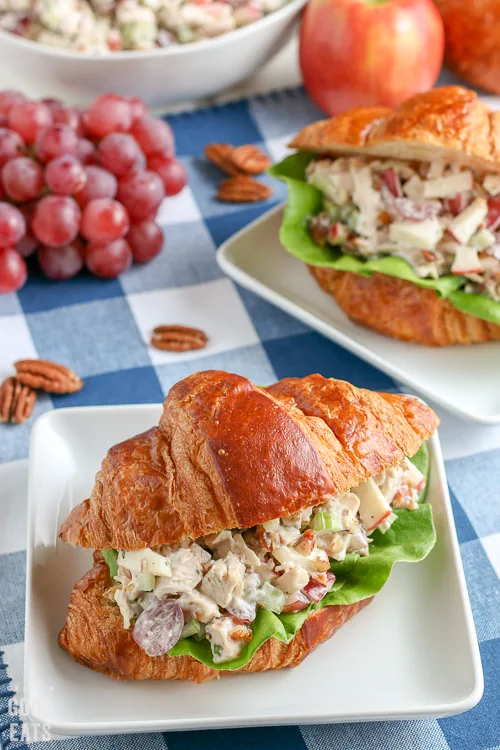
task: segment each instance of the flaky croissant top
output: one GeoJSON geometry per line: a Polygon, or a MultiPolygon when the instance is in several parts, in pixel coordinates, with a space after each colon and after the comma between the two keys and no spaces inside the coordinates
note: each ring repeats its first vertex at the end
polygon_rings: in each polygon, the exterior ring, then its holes
{"type": "Polygon", "coordinates": [[[323,502],[329,497],[343,493],[378,472],[414,455],[420,446],[435,430],[439,421],[432,410],[414,397],[361,390],[343,381],[313,375],[300,379],[288,378],[266,388],[257,387],[244,377],[219,371],[204,371],[192,375],[173,386],[166,399],[159,426],[109,449],[90,497],[74,509],[60,530],[62,540],[85,548],[133,550],[205,535],[224,529],[249,527],[323,502]]]}
{"type": "Polygon", "coordinates": [[[291,142],[290,147],[300,150],[331,154],[356,153],[377,157],[427,161],[441,158],[449,162],[457,162],[491,172],[500,172],[500,112],[491,110],[487,105],[479,100],[475,92],[460,86],[446,86],[415,95],[404,102],[394,110],[383,107],[357,107],[330,119],[316,122],[304,128],[291,142]]]}

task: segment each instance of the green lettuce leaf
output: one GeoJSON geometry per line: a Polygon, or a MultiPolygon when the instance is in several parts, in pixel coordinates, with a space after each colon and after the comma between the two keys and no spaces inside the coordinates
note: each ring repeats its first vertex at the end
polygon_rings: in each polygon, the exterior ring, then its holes
{"type": "MultiPolygon", "coordinates": [[[[381,589],[386,582],[394,564],[401,561],[418,562],[427,556],[435,544],[436,536],[430,505],[423,503],[415,511],[397,510],[398,519],[384,535],[375,530],[370,547],[370,554],[363,558],[356,555],[347,555],[344,561],[332,563],[331,569],[337,577],[333,588],[318,604],[314,603],[302,611],[278,616],[259,607],[256,620],[252,624],[253,637],[251,642],[245,646],[238,658],[221,664],[214,664],[210,647],[208,640],[198,642],[191,638],[182,639],[168,653],[173,656],[190,655],[205,665],[222,670],[233,670],[244,666],[263,643],[272,637],[288,644],[300,628],[311,611],[326,606],[340,604],[350,604],[374,595],[381,589]]],[[[428,479],[429,467],[428,447],[424,444],[412,460],[428,479]]],[[[425,488],[420,498],[421,502],[426,492],[425,488]]]]}
{"type": "Polygon", "coordinates": [[[101,552],[105,561],[108,565],[110,573],[110,578],[116,576],[118,572],[117,555],[118,555],[117,550],[113,549],[102,549],[101,552]]]}
{"type": "Polygon", "coordinates": [[[500,304],[482,295],[468,293],[460,289],[466,284],[466,278],[462,276],[450,275],[434,279],[422,279],[416,275],[409,263],[400,258],[390,256],[366,261],[344,253],[333,247],[320,247],[314,242],[306,225],[306,218],[320,211],[322,203],[321,193],[317,188],[305,182],[305,168],[314,155],[299,152],[285,158],[282,162],[273,166],[269,171],[271,175],[285,182],[288,187],[288,201],[284,210],[284,217],[280,232],[280,243],[293,255],[303,262],[311,265],[331,267],[341,271],[348,271],[362,275],[369,276],[375,272],[407,280],[421,287],[433,289],[442,297],[448,299],[452,305],[461,311],[490,322],[500,324],[500,304]]]}

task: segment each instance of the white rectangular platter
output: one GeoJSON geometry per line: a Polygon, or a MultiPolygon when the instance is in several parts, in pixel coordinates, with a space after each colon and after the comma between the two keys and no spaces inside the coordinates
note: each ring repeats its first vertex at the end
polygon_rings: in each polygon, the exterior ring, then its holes
{"type": "Polygon", "coordinates": [[[162,410],[159,405],[59,409],[43,415],[33,427],[29,466],[29,502],[25,660],[25,700],[33,719],[57,734],[93,734],[287,724],[396,719],[450,715],[473,707],[484,691],[481,663],[458,547],[438,437],[430,440],[431,472],[428,499],[433,508],[439,542],[429,557],[421,564],[397,564],[385,588],[372,603],[296,668],[258,674],[228,676],[200,685],[178,682],[118,682],[77,665],[58,645],[58,634],[65,620],[70,593],[75,582],[92,566],[92,552],[77,549],[58,541],[58,529],[70,510],[89,494],[102,459],[110,446],[157,423],[162,410]]]}
{"type": "MultiPolygon", "coordinates": [[[[222,270],[235,281],[259,295],[386,373],[409,386],[420,394],[465,419],[486,424],[500,423],[500,392],[497,375],[500,365],[500,342],[468,346],[429,348],[396,340],[357,325],[348,319],[331,296],[323,292],[312,277],[304,264],[285,251],[279,241],[279,228],[281,224],[283,208],[278,206],[227,240],[218,250],[217,259],[222,270]]],[[[326,376],[336,376],[333,371],[321,373],[326,376]]]]}

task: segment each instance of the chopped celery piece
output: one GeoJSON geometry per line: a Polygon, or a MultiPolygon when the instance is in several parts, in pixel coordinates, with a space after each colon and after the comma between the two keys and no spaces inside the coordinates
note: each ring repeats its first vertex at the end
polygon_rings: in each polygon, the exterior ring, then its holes
{"type": "Polygon", "coordinates": [[[199,635],[201,631],[201,624],[196,618],[192,618],[192,619],[185,623],[181,634],[181,638],[187,638],[187,637],[199,635]]]}
{"type": "Polygon", "coordinates": [[[329,531],[337,532],[338,531],[342,531],[344,528],[342,520],[342,514],[338,511],[331,510],[318,513],[314,516],[313,523],[313,528],[316,532],[329,531]]]}
{"type": "Polygon", "coordinates": [[[259,604],[266,609],[277,614],[280,614],[286,602],[286,594],[266,581],[258,591],[257,594],[259,604]]]}
{"type": "Polygon", "coordinates": [[[110,573],[110,577],[115,577],[118,572],[118,566],[117,561],[118,553],[116,549],[105,549],[100,551],[101,552],[105,561],[108,565],[110,573]]]}

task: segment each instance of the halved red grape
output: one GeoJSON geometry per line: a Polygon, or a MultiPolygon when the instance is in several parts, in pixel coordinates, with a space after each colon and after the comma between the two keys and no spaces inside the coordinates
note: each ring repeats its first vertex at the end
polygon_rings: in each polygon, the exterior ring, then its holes
{"type": "Polygon", "coordinates": [[[26,223],[23,215],[16,207],[4,202],[0,202],[0,247],[12,247],[21,240],[25,233],[26,229],[26,223]]]}
{"type": "Polygon", "coordinates": [[[7,293],[16,291],[23,286],[27,278],[27,268],[24,259],[12,248],[0,248],[0,293],[7,293]]]}
{"type": "Polygon", "coordinates": [[[134,172],[121,178],[119,182],[117,198],[125,207],[133,220],[141,220],[150,216],[156,212],[162,201],[165,195],[165,191],[161,177],[151,170],[143,170],[145,171],[134,172]]]}
{"type": "Polygon", "coordinates": [[[128,134],[120,133],[112,133],[103,138],[98,147],[98,155],[101,165],[117,176],[123,176],[133,169],[141,156],[140,148],[134,138],[128,134]]]}
{"type": "Polygon", "coordinates": [[[155,600],[145,609],[139,615],[135,623],[132,634],[135,641],[148,656],[157,657],[166,654],[177,642],[181,636],[184,623],[183,611],[178,601],[170,598],[155,600]]]}
{"type": "Polygon", "coordinates": [[[11,108],[16,104],[20,102],[25,100],[25,96],[21,92],[13,90],[5,90],[0,92],[0,114],[4,115],[8,115],[11,108]]]}
{"type": "Polygon", "coordinates": [[[90,243],[85,250],[85,264],[90,272],[102,278],[115,278],[128,268],[132,262],[132,253],[130,247],[125,239],[121,238],[112,242],[103,244],[95,243],[90,243]]]}
{"type": "Polygon", "coordinates": [[[143,118],[147,116],[147,108],[143,100],[138,97],[129,97],[128,102],[131,108],[133,122],[143,118]]]}
{"type": "Polygon", "coordinates": [[[52,247],[42,246],[38,249],[37,258],[40,266],[45,275],[49,278],[56,280],[63,280],[71,278],[80,272],[84,264],[82,248],[76,240],[75,243],[61,247],[52,247]]]}
{"type": "Polygon", "coordinates": [[[24,142],[20,135],[14,131],[7,128],[0,128],[0,166],[2,166],[9,160],[21,155],[24,151],[26,147],[24,142]]]}
{"type": "Polygon", "coordinates": [[[172,196],[178,194],[185,186],[187,182],[187,174],[184,166],[178,159],[170,159],[162,155],[154,155],[148,159],[148,164],[149,168],[156,172],[162,179],[164,186],[166,196],[172,196]]]}
{"type": "Polygon", "coordinates": [[[80,160],[82,164],[91,164],[95,162],[96,149],[93,143],[89,140],[85,138],[81,138],[78,142],[76,157],[80,160]]]}
{"type": "Polygon", "coordinates": [[[51,247],[61,247],[71,244],[77,236],[81,217],[81,212],[79,207],[72,197],[56,195],[49,195],[44,197],[37,203],[32,222],[32,229],[34,234],[42,243],[51,247]]]}
{"type": "Polygon", "coordinates": [[[92,200],[99,198],[115,198],[118,187],[118,182],[115,176],[108,171],[97,166],[90,165],[84,168],[87,177],[85,185],[74,197],[82,208],[92,200]]]}
{"type": "Polygon", "coordinates": [[[8,114],[8,124],[11,129],[19,133],[26,143],[30,144],[34,142],[38,132],[42,129],[50,126],[53,121],[51,109],[47,105],[40,102],[36,102],[25,100],[13,105],[8,114]]]}
{"type": "Polygon", "coordinates": [[[45,180],[48,187],[55,193],[63,195],[73,195],[84,187],[86,180],[86,174],[85,169],[76,156],[68,155],[62,155],[50,161],[45,170],[45,180]]]}
{"type": "Polygon", "coordinates": [[[83,210],[80,230],[83,236],[92,243],[97,243],[102,244],[111,242],[124,236],[127,232],[129,228],[129,218],[126,209],[118,202],[114,200],[103,198],[90,201],[83,210]]]}
{"type": "Polygon", "coordinates": [[[147,262],[159,254],[163,247],[164,243],[164,237],[161,227],[152,221],[144,221],[137,224],[132,225],[126,237],[132,251],[134,261],[139,262],[147,262]]]}
{"type": "Polygon", "coordinates": [[[44,186],[43,172],[38,163],[29,157],[17,157],[9,161],[2,166],[1,177],[3,185],[7,194],[12,200],[19,201],[27,201],[39,196],[44,186]]]}
{"type": "Polygon", "coordinates": [[[122,97],[111,93],[100,95],[95,99],[90,106],[87,114],[86,123],[89,130],[94,136],[101,138],[113,132],[125,132],[129,131],[132,121],[132,109],[128,101],[122,97]]]}
{"type": "Polygon", "coordinates": [[[144,117],[134,122],[130,130],[130,134],[136,139],[145,155],[149,156],[160,153],[168,156],[173,157],[175,153],[173,132],[169,125],[164,121],[150,117],[144,117]]]}
{"type": "Polygon", "coordinates": [[[62,155],[69,154],[76,155],[78,147],[78,137],[75,131],[66,125],[53,125],[38,132],[35,142],[35,149],[37,157],[43,162],[47,162],[62,155]]]}

